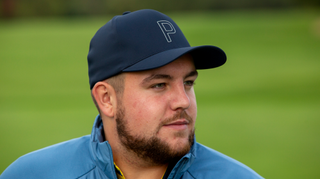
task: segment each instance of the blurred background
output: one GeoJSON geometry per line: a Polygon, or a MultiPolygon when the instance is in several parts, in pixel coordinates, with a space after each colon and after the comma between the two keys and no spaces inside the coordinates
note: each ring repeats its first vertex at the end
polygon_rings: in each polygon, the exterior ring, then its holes
{"type": "Polygon", "coordinates": [[[282,9],[320,6],[320,0],[258,0],[260,1],[252,0],[196,0],[198,1],[190,0],[156,0],[152,1],[146,0],[72,0],[54,0],[56,1],[48,0],[1,0],[2,16],[5,17],[45,16],[68,16],[91,15],[120,14],[125,11],[131,10],[131,11],[145,8],[156,9],[159,11],[200,11],[225,10],[248,9],[246,10],[255,9],[282,9]]]}
{"type": "Polygon", "coordinates": [[[247,165],[266,178],[286,178],[290,179],[313,178],[320,178],[320,42],[320,0],[200,0],[196,1],[186,0],[163,0],[159,1],[135,0],[117,0],[0,0],[0,141],[0,173],[20,156],[35,150],[60,142],[85,135],[90,134],[93,122],[97,112],[91,100],[87,71],[86,59],[90,40],[97,30],[114,16],[124,12],[147,8],[156,9],[169,15],[180,27],[192,46],[208,44],[220,47],[227,53],[228,61],[224,66],[211,70],[199,71],[199,77],[195,85],[198,107],[196,130],[197,141],[236,159],[247,165]]]}

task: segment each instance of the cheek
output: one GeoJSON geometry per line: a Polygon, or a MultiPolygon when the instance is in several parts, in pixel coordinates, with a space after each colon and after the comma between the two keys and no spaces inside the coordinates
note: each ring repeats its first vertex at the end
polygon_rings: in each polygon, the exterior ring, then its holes
{"type": "Polygon", "coordinates": [[[140,115],[147,115],[147,114],[155,111],[155,109],[159,109],[159,106],[162,102],[158,100],[156,100],[150,97],[144,97],[137,95],[128,100],[126,104],[126,108],[132,108],[129,110],[133,110],[132,112],[136,113],[140,115]]]}
{"type": "Polygon", "coordinates": [[[191,116],[192,114],[193,119],[196,120],[197,114],[197,107],[196,98],[194,93],[192,93],[189,97],[190,101],[190,105],[189,110],[191,116]]]}
{"type": "Polygon", "coordinates": [[[130,127],[133,127],[137,129],[143,130],[154,129],[153,124],[156,128],[158,125],[158,121],[161,120],[165,112],[165,104],[164,106],[165,101],[163,98],[159,98],[149,97],[145,95],[143,96],[136,93],[133,93],[123,101],[123,105],[125,106],[125,111],[126,115],[125,117],[129,122],[130,127]]]}

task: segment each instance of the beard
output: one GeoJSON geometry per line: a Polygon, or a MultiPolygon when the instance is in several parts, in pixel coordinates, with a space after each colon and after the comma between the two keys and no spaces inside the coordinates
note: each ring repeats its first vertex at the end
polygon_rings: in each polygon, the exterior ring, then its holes
{"type": "MultiPolygon", "coordinates": [[[[124,119],[125,111],[124,107],[120,104],[117,112],[117,116],[116,120],[117,124],[117,130],[121,144],[127,149],[135,153],[139,158],[156,165],[169,163],[178,161],[179,159],[189,152],[194,142],[194,128],[188,136],[188,143],[184,146],[178,150],[171,148],[169,144],[165,141],[161,141],[161,139],[154,135],[148,138],[144,137],[131,135],[127,127],[127,123],[124,119]]],[[[169,122],[174,121],[181,118],[185,118],[189,122],[190,126],[193,122],[192,118],[184,112],[178,113],[172,117],[164,120],[158,127],[154,134],[158,133],[158,132],[163,125],[169,122]]],[[[179,132],[175,133],[175,137],[181,137],[186,134],[179,132]]]]}

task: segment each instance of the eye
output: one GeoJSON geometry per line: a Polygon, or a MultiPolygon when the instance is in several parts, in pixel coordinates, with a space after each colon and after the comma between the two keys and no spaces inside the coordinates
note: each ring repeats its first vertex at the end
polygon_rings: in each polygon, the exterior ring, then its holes
{"type": "Polygon", "coordinates": [[[195,82],[193,81],[186,81],[185,80],[184,85],[189,86],[190,86],[190,87],[195,85],[195,82]]]}
{"type": "Polygon", "coordinates": [[[164,83],[159,83],[154,85],[153,84],[152,88],[159,89],[163,88],[167,85],[164,83]]]}

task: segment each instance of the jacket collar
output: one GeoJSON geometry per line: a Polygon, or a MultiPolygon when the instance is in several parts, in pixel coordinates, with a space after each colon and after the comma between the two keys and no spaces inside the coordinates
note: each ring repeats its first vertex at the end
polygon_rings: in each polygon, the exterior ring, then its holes
{"type": "MultiPolygon", "coordinates": [[[[95,120],[92,130],[91,135],[91,142],[90,140],[91,146],[91,153],[97,165],[104,173],[108,178],[112,178],[116,179],[117,178],[114,167],[113,158],[111,147],[108,142],[109,141],[105,141],[103,125],[100,115],[98,115],[95,120]]],[[[196,157],[196,142],[194,138],[194,143],[192,147],[188,153],[179,160],[172,170],[168,178],[169,179],[173,179],[180,178],[188,169],[189,168],[196,157]]]]}
{"type": "Polygon", "coordinates": [[[180,179],[182,176],[189,168],[192,164],[196,157],[196,149],[197,151],[196,144],[197,146],[196,141],[194,137],[194,143],[191,148],[189,152],[178,161],[172,170],[170,174],[167,179],[180,179]]]}
{"type": "Polygon", "coordinates": [[[116,179],[117,178],[114,167],[111,147],[108,142],[104,140],[104,133],[103,124],[100,115],[98,115],[95,120],[92,130],[91,135],[91,142],[90,140],[91,146],[91,152],[96,164],[104,173],[108,178],[112,178],[116,179]]]}

